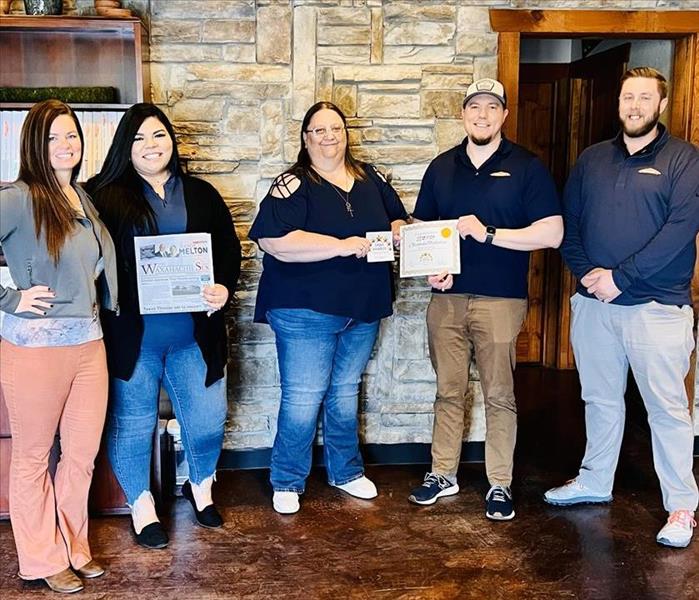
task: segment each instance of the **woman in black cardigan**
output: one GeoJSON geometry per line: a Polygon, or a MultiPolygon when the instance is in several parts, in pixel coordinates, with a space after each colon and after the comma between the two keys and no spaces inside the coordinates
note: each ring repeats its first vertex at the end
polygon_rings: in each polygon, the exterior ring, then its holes
{"type": "Polygon", "coordinates": [[[221,527],[222,520],[212,501],[211,490],[222,442],[227,408],[225,378],[227,346],[224,310],[233,294],[240,270],[240,247],[229,211],[217,191],[209,183],[182,173],[173,128],[164,113],[151,103],[137,103],[122,118],[101,172],[86,184],[115,242],[118,262],[120,314],[104,315],[103,325],[111,378],[111,393],[107,430],[110,461],[130,506],[137,543],[148,548],[162,548],[168,544],[168,537],[156,514],[149,480],[153,433],[157,423],[160,384],[166,388],[182,431],[182,438],[191,478],[183,485],[183,495],[192,503],[198,523],[206,527],[221,527]],[[209,312],[140,315],[139,308],[133,236],[210,232],[211,236],[215,284],[205,287],[202,295],[209,312]]]}

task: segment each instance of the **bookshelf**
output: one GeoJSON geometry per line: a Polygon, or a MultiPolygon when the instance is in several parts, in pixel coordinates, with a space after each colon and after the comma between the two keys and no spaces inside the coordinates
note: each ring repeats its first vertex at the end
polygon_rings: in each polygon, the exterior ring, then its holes
{"type": "Polygon", "coordinates": [[[99,86],[112,86],[118,90],[119,103],[125,109],[144,98],[144,90],[149,88],[148,73],[143,64],[143,54],[145,31],[139,18],[114,19],[98,17],[28,16],[5,16],[0,21],[0,49],[3,59],[0,69],[0,87],[99,86]]]}
{"type": "MultiPolygon", "coordinates": [[[[144,50],[147,46],[145,29],[138,18],[125,18],[45,16],[3,16],[0,24],[0,87],[79,87],[108,86],[116,89],[116,102],[107,104],[70,104],[78,114],[85,133],[85,155],[80,180],[88,179],[102,162],[118,120],[131,105],[144,100],[145,92],[150,90],[149,72],[144,63],[144,50]],[[89,169],[85,166],[88,158],[92,161],[89,169]]],[[[101,513],[127,513],[124,498],[102,449],[97,458],[90,498],[91,511],[101,513]]],[[[0,392],[0,519],[8,517],[8,480],[12,440],[6,410],[0,392]]],[[[8,137],[1,137],[0,160],[6,160],[9,152],[13,160],[18,160],[20,123],[33,103],[3,102],[0,106],[0,115],[7,116],[14,122],[8,137]]],[[[13,181],[17,174],[2,169],[2,179],[13,181]]]]}
{"type": "MultiPolygon", "coordinates": [[[[0,21],[0,87],[111,87],[115,89],[116,102],[107,104],[83,103],[70,103],[78,114],[85,134],[85,155],[79,180],[84,181],[99,170],[120,117],[131,105],[144,100],[144,90],[150,90],[149,71],[144,66],[144,50],[147,46],[145,30],[138,18],[118,19],[99,17],[28,16],[4,16],[0,21]]],[[[22,120],[33,103],[0,101],[0,181],[13,181],[18,169],[18,138],[22,120]]]]}

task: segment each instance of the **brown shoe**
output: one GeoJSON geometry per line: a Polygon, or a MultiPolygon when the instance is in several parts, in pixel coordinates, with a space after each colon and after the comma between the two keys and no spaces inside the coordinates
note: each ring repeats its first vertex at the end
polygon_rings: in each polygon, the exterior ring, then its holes
{"type": "Polygon", "coordinates": [[[50,589],[56,592],[63,593],[74,593],[83,590],[83,585],[80,579],[70,569],[66,569],[58,574],[43,578],[50,589]]]}
{"type": "Polygon", "coordinates": [[[105,569],[99,564],[95,560],[91,560],[81,568],[75,569],[76,573],[82,577],[88,579],[99,577],[105,573],[105,569]]]}

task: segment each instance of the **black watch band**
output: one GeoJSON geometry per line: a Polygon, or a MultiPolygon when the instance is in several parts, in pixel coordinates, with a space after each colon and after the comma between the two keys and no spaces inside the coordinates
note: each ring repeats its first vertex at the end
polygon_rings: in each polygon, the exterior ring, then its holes
{"type": "Polygon", "coordinates": [[[486,226],[486,237],[484,243],[487,244],[492,244],[493,239],[495,236],[496,232],[496,228],[493,226],[486,226]]]}

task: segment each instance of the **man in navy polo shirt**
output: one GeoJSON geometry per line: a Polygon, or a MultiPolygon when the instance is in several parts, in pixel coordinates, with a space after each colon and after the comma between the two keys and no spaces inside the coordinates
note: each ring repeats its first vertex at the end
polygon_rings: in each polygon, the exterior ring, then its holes
{"type": "Polygon", "coordinates": [[[428,340],[431,360],[437,376],[431,471],[425,477],[423,484],[412,491],[409,500],[417,504],[432,504],[440,497],[456,494],[459,489],[456,478],[462,442],[472,343],[483,390],[486,414],[486,471],[491,487],[486,497],[486,517],[496,520],[508,520],[514,518],[511,485],[517,421],[512,375],[516,358],[515,344],[527,312],[527,283],[529,250],[559,246],[563,233],[562,217],[554,182],[544,165],[530,152],[504,138],[500,131],[507,116],[505,92],[501,82],[482,78],[469,86],[463,103],[462,116],[466,137],[462,143],[437,157],[429,166],[424,176],[413,217],[418,220],[458,219],[458,229],[461,236],[461,272],[458,276],[444,273],[428,277],[433,293],[427,313],[428,340]]]}
{"type": "Polygon", "coordinates": [[[571,299],[571,338],[585,403],[587,446],[578,477],[545,493],[545,501],[560,506],[610,501],[624,427],[625,408],[624,399],[628,367],[632,370],[648,412],[655,467],[669,519],[655,539],[665,546],[686,547],[691,541],[699,495],[692,470],[693,430],[684,383],[694,345],[690,285],[696,257],[695,239],[699,230],[699,153],[695,146],[671,136],[658,120],[668,103],[666,78],[653,68],[641,67],[630,70],[622,77],[618,111],[622,130],[616,138],[585,149],[571,174],[565,190],[565,213],[566,233],[561,249],[564,259],[578,280],[577,292],[571,299]]]}

